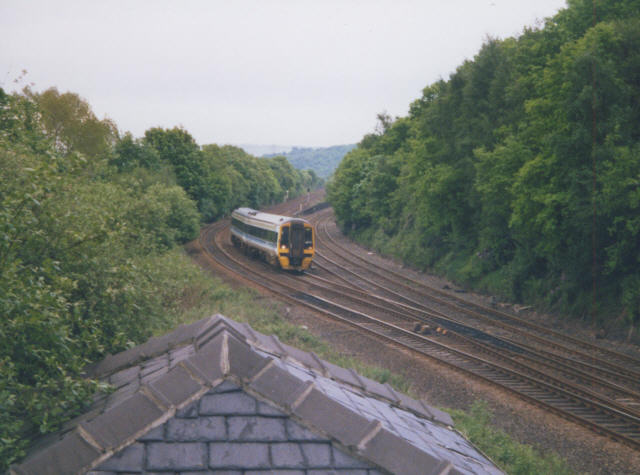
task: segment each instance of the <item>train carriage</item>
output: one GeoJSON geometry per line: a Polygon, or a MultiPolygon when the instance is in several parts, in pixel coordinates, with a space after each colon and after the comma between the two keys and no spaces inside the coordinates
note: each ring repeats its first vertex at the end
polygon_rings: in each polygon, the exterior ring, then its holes
{"type": "Polygon", "coordinates": [[[315,235],[312,225],[307,221],[302,219],[265,213],[248,208],[238,208],[231,214],[231,240],[234,246],[241,248],[247,252],[261,257],[271,264],[286,270],[304,271],[310,267],[315,251],[315,235]]]}

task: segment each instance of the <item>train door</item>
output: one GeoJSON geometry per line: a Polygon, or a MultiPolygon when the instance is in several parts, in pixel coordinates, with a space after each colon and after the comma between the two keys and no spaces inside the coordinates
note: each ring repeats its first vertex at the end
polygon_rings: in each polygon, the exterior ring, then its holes
{"type": "Polygon", "coordinates": [[[303,223],[298,223],[292,222],[290,229],[290,248],[291,264],[296,266],[301,265],[302,261],[305,242],[305,229],[303,223]]]}

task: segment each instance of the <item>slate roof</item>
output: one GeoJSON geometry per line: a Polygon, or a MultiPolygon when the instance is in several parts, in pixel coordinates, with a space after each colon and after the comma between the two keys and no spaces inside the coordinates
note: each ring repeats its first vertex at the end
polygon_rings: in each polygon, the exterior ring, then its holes
{"type": "Polygon", "coordinates": [[[493,474],[502,472],[450,426],[454,425],[448,414],[396,391],[387,384],[381,384],[283,343],[276,338],[255,332],[251,327],[218,315],[176,328],[173,332],[121,353],[110,356],[87,370],[88,376],[109,382],[116,390],[110,394],[99,396],[85,414],[67,423],[61,431],[41,440],[21,464],[12,467],[11,474],[37,474],[146,472],[200,473],[224,470],[228,473],[350,473],[368,475],[383,473],[414,474],[493,474]]]}

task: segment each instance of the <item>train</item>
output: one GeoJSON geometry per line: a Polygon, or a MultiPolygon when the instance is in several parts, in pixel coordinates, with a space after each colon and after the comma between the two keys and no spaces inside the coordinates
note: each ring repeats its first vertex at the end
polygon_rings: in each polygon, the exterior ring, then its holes
{"type": "Polygon", "coordinates": [[[238,208],[231,213],[231,241],[234,246],[248,253],[262,258],[270,264],[285,270],[303,272],[310,268],[315,252],[315,233],[312,225],[306,220],[297,218],[266,213],[247,208],[238,208]]]}

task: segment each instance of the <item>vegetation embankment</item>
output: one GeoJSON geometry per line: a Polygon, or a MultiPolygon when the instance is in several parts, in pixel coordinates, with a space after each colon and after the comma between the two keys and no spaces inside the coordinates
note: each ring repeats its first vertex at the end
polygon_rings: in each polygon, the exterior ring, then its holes
{"type": "Polygon", "coordinates": [[[185,129],[150,129],[138,140],[127,134],[121,137],[112,121],[97,119],[86,102],[73,93],[61,94],[53,88],[38,94],[27,89],[21,94],[7,94],[0,88],[0,316],[0,473],[18,458],[32,437],[55,430],[61,422],[83,407],[100,385],[82,378],[81,369],[87,364],[146,340],[155,331],[164,331],[175,326],[186,299],[194,292],[194,269],[177,246],[197,237],[201,222],[219,218],[238,205],[261,207],[297,195],[319,183],[315,173],[295,170],[284,158],[258,159],[235,147],[211,145],[199,146],[185,129]]]}
{"type": "Polygon", "coordinates": [[[422,96],[411,104],[408,116],[394,119],[381,113],[379,133],[367,135],[343,160],[328,187],[328,197],[345,232],[386,254],[394,255],[422,269],[432,269],[460,282],[509,300],[538,304],[545,308],[581,316],[596,315],[597,323],[634,329],[640,319],[640,82],[640,1],[570,0],[567,7],[539,28],[526,28],[518,38],[488,40],[473,60],[466,61],[449,77],[425,88],[422,96]]]}

